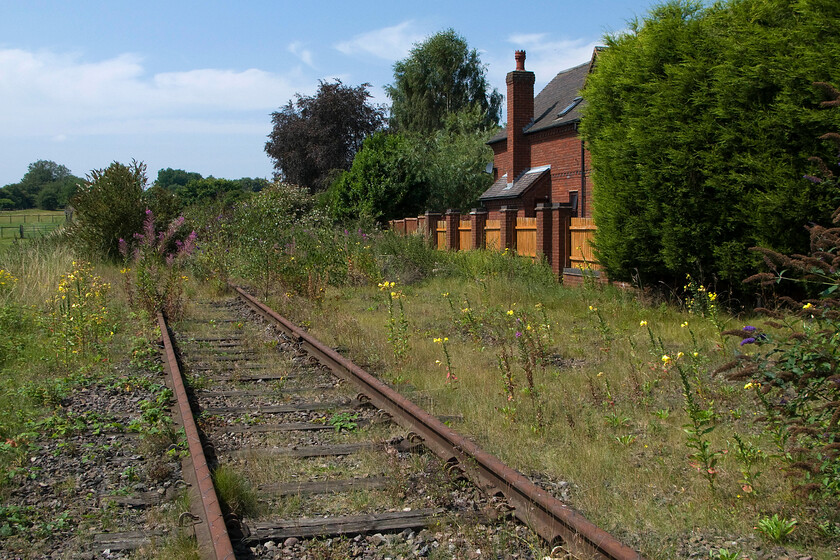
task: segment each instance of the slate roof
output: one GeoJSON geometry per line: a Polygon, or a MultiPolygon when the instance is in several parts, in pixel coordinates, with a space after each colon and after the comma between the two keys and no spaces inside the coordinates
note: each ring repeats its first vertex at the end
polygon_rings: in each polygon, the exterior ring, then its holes
{"type": "Polygon", "coordinates": [[[508,183],[508,176],[506,174],[499,178],[480,196],[479,200],[485,201],[485,200],[517,198],[531,187],[543,176],[550,170],[550,165],[547,165],[530,169],[524,172],[517,178],[512,183],[508,183]]]}
{"type": "MultiPolygon", "coordinates": [[[[555,76],[535,98],[534,103],[534,122],[526,128],[526,134],[532,133],[579,121],[581,116],[581,110],[586,101],[581,101],[565,115],[557,116],[579,96],[591,67],[592,62],[588,61],[576,67],[562,71],[555,76]]],[[[491,144],[508,138],[505,127],[487,142],[491,144]]]]}

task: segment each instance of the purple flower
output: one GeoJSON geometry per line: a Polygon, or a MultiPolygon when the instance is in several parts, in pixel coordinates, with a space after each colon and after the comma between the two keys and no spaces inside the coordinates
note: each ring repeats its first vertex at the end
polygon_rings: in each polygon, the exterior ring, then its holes
{"type": "Polygon", "coordinates": [[[146,215],[148,216],[152,214],[152,210],[147,208],[145,212],[146,215]]]}
{"type": "Polygon", "coordinates": [[[821,178],[806,174],[807,175],[803,175],[803,178],[813,183],[818,184],[824,182],[821,178]]]}
{"type": "Polygon", "coordinates": [[[515,333],[515,337],[518,338],[519,338],[523,335],[522,334],[520,331],[516,331],[515,333]]]}
{"type": "Polygon", "coordinates": [[[752,337],[748,337],[748,338],[743,339],[740,344],[740,346],[743,346],[747,344],[752,344],[756,342],[756,339],[752,337]]]}
{"type": "Polygon", "coordinates": [[[742,330],[746,332],[754,332],[756,329],[756,327],[748,325],[746,326],[744,326],[742,330]]]}

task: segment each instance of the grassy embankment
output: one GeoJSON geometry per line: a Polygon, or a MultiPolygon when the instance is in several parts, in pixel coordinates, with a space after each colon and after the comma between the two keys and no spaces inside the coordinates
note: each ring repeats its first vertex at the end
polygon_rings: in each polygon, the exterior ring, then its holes
{"type": "Polygon", "coordinates": [[[315,303],[285,293],[268,302],[308,327],[325,342],[338,347],[434,413],[464,415],[457,428],[522,472],[569,487],[570,503],[596,523],[653,559],[675,558],[692,548],[692,537],[703,536],[702,545],[717,551],[721,544],[747,538],[744,553],[750,553],[767,538],[755,527],[775,514],[798,523],[795,531],[781,540],[820,559],[835,558],[838,543],[831,505],[797,496],[774,439],[756,421],[764,412],[753,391],[712,372],[739,352],[755,351],[720,333],[750,325],[774,331],[763,319],[730,316],[721,311],[714,293],[694,283],[693,314],[672,303],[641,300],[636,294],[607,287],[565,288],[554,283],[539,267],[524,275],[516,259],[483,253],[457,255],[434,265],[441,274],[416,283],[387,285],[331,288],[315,303]],[[702,413],[709,413],[695,441],[708,443],[706,456],[699,455],[685,430],[702,413]],[[696,407],[689,416],[681,371],[696,407]]]}

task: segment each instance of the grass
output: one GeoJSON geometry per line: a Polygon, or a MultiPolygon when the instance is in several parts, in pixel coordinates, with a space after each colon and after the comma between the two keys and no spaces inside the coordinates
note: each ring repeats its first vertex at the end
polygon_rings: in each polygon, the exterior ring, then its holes
{"type": "Polygon", "coordinates": [[[408,354],[397,360],[387,339],[387,300],[375,286],[331,288],[320,302],[312,303],[286,295],[268,303],[308,327],[317,337],[351,355],[354,360],[419,400],[432,403],[433,414],[462,414],[465,422],[458,426],[517,470],[571,483],[571,503],[596,523],[651,558],[672,558],[696,528],[709,534],[754,535],[757,521],[777,511],[796,516],[801,528],[791,541],[817,558],[834,558],[837,539],[823,537],[817,527],[833,515],[830,504],[809,510],[793,492],[771,440],[753,420],[762,414],[751,392],[711,373],[735,353],[735,343],[722,341],[718,327],[738,329],[749,323],[766,327],[761,320],[723,316],[723,325],[663,303],[642,302],[632,293],[608,288],[566,288],[545,280],[537,269],[520,281],[514,273],[518,265],[494,273],[491,259],[510,258],[477,253],[443,275],[399,286],[409,321],[408,354]],[[507,390],[498,366],[500,343],[505,317],[518,317],[535,325],[542,320],[538,304],[544,309],[551,327],[546,366],[535,369],[533,390],[528,388],[513,336],[508,332],[514,390],[507,390]],[[704,436],[719,457],[712,489],[691,454],[683,428],[689,421],[677,366],[683,367],[695,401],[711,411],[714,429],[704,436]],[[752,489],[745,489],[734,447],[735,435],[748,440],[769,457],[752,489]],[[439,337],[448,337],[447,347],[458,383],[447,383],[439,337]],[[472,309],[473,323],[465,325],[466,307],[472,309]]]}
{"type": "Polygon", "coordinates": [[[20,226],[24,226],[24,239],[41,237],[63,225],[65,218],[64,211],[48,211],[36,209],[8,211],[0,211],[0,247],[9,246],[15,243],[15,240],[20,238],[20,226]]]}

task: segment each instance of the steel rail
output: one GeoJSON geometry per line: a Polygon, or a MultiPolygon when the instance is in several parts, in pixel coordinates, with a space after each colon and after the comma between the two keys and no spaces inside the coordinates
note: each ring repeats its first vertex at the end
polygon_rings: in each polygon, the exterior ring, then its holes
{"type": "Polygon", "coordinates": [[[588,520],[579,512],[564,504],[492,455],[462,436],[361,368],[289,321],[239,287],[230,285],[258,314],[277,324],[285,334],[341,377],[355,384],[374,405],[388,413],[401,426],[417,435],[427,447],[442,459],[461,471],[480,488],[490,495],[503,494],[516,517],[529,526],[546,541],[553,546],[559,545],[575,555],[606,560],[645,560],[640,554],[588,520]]]}
{"type": "Polygon", "coordinates": [[[233,548],[221,510],[220,503],[214,487],[211,473],[206,458],[189,402],[183,379],[165,319],[159,311],[157,317],[164,345],[166,360],[171,377],[172,385],[181,419],[184,428],[198,492],[200,496],[201,508],[204,514],[202,518],[206,522],[211,546],[209,552],[214,560],[230,560],[235,558],[233,548]]]}

